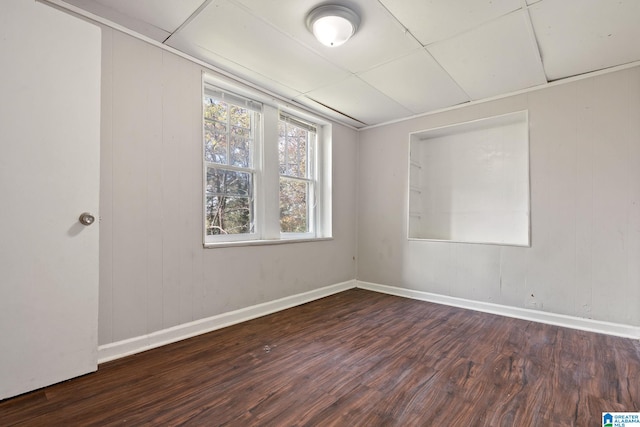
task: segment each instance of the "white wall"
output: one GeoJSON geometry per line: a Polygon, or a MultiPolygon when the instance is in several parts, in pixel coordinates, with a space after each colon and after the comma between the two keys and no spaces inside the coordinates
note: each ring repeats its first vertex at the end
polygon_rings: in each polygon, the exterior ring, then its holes
{"type": "Polygon", "coordinates": [[[632,325],[640,325],[640,66],[523,94],[362,131],[360,135],[359,161],[358,280],[474,300],[632,325]],[[408,133],[521,110],[529,110],[532,237],[532,248],[490,245],[411,241],[406,240],[408,133]]]}
{"type": "Polygon", "coordinates": [[[356,233],[356,192],[357,132],[338,125],[333,126],[333,241],[328,241],[267,246],[206,249],[202,248],[201,67],[184,59],[109,28],[103,28],[101,184],[99,341],[102,345],[147,334],[177,325],[353,279],[355,275],[356,233]]]}

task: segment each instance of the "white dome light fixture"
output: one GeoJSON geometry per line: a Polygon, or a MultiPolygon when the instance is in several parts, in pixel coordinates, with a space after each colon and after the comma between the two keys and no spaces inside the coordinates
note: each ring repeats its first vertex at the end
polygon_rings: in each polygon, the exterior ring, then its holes
{"type": "Polygon", "coordinates": [[[323,5],[312,10],[307,16],[306,23],[308,28],[321,43],[329,47],[336,47],[342,45],[353,36],[357,30],[360,23],[360,17],[352,10],[344,6],[338,5],[323,5]]]}

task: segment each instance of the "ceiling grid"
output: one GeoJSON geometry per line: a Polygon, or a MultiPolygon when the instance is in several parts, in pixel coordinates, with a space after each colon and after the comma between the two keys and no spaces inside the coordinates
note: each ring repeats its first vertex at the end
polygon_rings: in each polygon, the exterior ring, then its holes
{"type": "Polygon", "coordinates": [[[522,90],[555,81],[640,60],[640,0],[455,0],[334,0],[336,4],[349,7],[359,14],[361,23],[355,35],[342,46],[333,48],[321,45],[305,26],[307,13],[325,1],[311,0],[58,0],[156,41],[291,101],[357,128],[380,124],[522,90]]]}

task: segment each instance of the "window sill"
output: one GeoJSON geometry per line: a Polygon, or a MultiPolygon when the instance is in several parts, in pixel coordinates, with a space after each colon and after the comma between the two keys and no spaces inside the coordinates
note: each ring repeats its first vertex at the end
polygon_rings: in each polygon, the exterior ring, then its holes
{"type": "Polygon", "coordinates": [[[262,240],[247,240],[239,241],[217,242],[208,242],[203,244],[204,249],[210,249],[230,247],[254,246],[275,245],[297,243],[325,241],[329,241],[333,240],[333,237],[322,237],[320,238],[300,238],[284,239],[262,240]]]}

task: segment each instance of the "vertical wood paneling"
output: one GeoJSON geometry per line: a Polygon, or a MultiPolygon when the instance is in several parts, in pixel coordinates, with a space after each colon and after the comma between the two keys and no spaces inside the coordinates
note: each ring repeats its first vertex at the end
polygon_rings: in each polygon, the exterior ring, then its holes
{"type": "Polygon", "coordinates": [[[553,89],[533,93],[529,97],[531,123],[530,127],[531,145],[531,182],[533,206],[532,213],[535,242],[532,246],[530,254],[529,288],[523,299],[525,307],[556,312],[573,312],[572,297],[575,293],[575,204],[576,165],[577,133],[575,118],[577,114],[575,100],[576,88],[571,85],[564,85],[553,89]]]}
{"type": "Polygon", "coordinates": [[[158,284],[149,282],[149,273],[157,259],[149,256],[149,249],[155,254],[158,248],[151,248],[158,240],[147,241],[153,229],[158,230],[158,212],[149,209],[156,206],[157,194],[148,194],[154,183],[148,181],[153,175],[148,168],[158,168],[160,164],[151,162],[160,146],[161,112],[161,89],[158,72],[161,66],[161,52],[142,42],[113,31],[113,68],[112,72],[113,100],[113,211],[113,340],[119,340],[148,333],[150,325],[161,326],[161,314],[157,310],[157,299],[162,295],[152,291],[158,284]]]}
{"type": "Polygon", "coordinates": [[[640,262],[640,218],[640,127],[637,123],[640,119],[640,68],[634,68],[630,73],[627,91],[629,98],[629,107],[626,119],[628,124],[629,157],[630,161],[629,192],[630,196],[627,201],[629,214],[629,232],[627,261],[628,287],[626,299],[631,306],[630,312],[626,313],[629,317],[629,323],[640,324],[640,262]],[[639,302],[637,307],[632,306],[634,300],[639,302]]]}
{"type": "Polygon", "coordinates": [[[200,69],[196,65],[183,60],[170,53],[164,52],[162,72],[163,83],[162,138],[162,177],[160,185],[162,189],[162,261],[163,327],[166,328],[193,320],[193,273],[188,258],[182,255],[190,248],[184,245],[184,236],[191,240],[199,238],[189,228],[189,197],[192,193],[186,190],[188,186],[197,182],[187,171],[194,168],[194,162],[190,162],[189,151],[199,152],[199,126],[194,126],[192,116],[199,117],[200,94],[200,69]]]}
{"type": "MultiPolygon", "coordinates": [[[[622,75],[606,75],[594,81],[593,94],[598,103],[594,103],[591,129],[594,140],[594,167],[593,196],[594,227],[592,232],[596,243],[593,247],[594,261],[599,266],[594,270],[593,310],[594,316],[607,321],[620,317],[622,322],[629,322],[631,315],[629,310],[638,311],[638,299],[629,299],[631,289],[639,287],[637,282],[633,285],[628,282],[628,256],[630,232],[629,225],[630,173],[633,160],[630,156],[631,143],[640,144],[638,140],[632,142],[629,138],[630,134],[628,83],[630,72],[622,75]]],[[[634,126],[639,126],[637,119],[640,115],[637,110],[634,126]]]]}
{"type": "MultiPolygon", "coordinates": [[[[179,90],[176,86],[176,80],[180,80],[180,63],[171,55],[163,52],[162,77],[162,130],[161,163],[162,175],[160,185],[162,189],[163,202],[162,207],[162,266],[163,328],[179,325],[182,314],[180,309],[181,287],[180,250],[180,236],[184,231],[180,223],[182,197],[180,195],[180,171],[184,166],[182,153],[183,147],[182,137],[185,126],[185,117],[190,111],[184,108],[184,103],[179,90]]],[[[189,137],[188,126],[184,135],[189,137]]]]}
{"type": "Polygon", "coordinates": [[[181,140],[182,149],[181,156],[182,169],[179,176],[181,201],[180,206],[180,221],[183,231],[180,237],[180,277],[184,284],[181,301],[181,322],[188,322],[203,316],[196,309],[199,299],[198,287],[202,281],[202,250],[201,246],[202,232],[202,187],[193,185],[194,182],[202,182],[202,167],[191,167],[192,164],[201,164],[202,158],[202,107],[201,102],[202,96],[201,69],[189,63],[189,68],[188,72],[190,77],[181,82],[174,83],[184,92],[184,103],[183,108],[189,113],[185,120],[186,125],[191,131],[177,137],[181,140]]]}
{"type": "Polygon", "coordinates": [[[173,60],[181,64],[180,69],[185,78],[177,78],[173,83],[174,90],[179,90],[182,95],[180,105],[186,113],[183,118],[184,124],[183,131],[175,135],[181,146],[180,159],[180,168],[178,177],[180,201],[180,227],[182,231],[179,243],[180,277],[182,282],[180,304],[180,323],[188,322],[202,316],[194,314],[194,304],[199,294],[195,291],[197,282],[202,279],[201,268],[193,262],[202,259],[195,254],[202,252],[200,245],[202,230],[202,222],[201,217],[202,206],[200,202],[202,195],[202,187],[193,185],[194,182],[202,182],[202,167],[197,168],[190,166],[196,163],[200,166],[202,159],[202,102],[201,68],[186,61],[180,61],[171,55],[173,60]]]}
{"type": "Polygon", "coordinates": [[[595,177],[593,173],[594,164],[598,159],[594,156],[595,142],[591,131],[592,121],[592,110],[589,106],[594,103],[592,87],[592,82],[588,80],[576,84],[576,89],[572,95],[575,101],[576,109],[576,132],[578,143],[575,154],[576,158],[575,180],[577,184],[574,191],[576,200],[575,209],[575,225],[576,233],[575,242],[576,260],[574,269],[576,277],[576,291],[572,298],[576,315],[588,318],[592,317],[593,297],[593,269],[596,267],[593,250],[595,236],[592,232],[594,227],[593,192],[595,177]]]}
{"type": "Polygon", "coordinates": [[[113,331],[113,154],[112,131],[112,73],[104,70],[112,70],[112,30],[102,27],[102,67],[103,71],[101,75],[101,132],[100,155],[100,216],[99,225],[100,229],[99,256],[99,305],[98,344],[101,345],[112,341],[113,331]]]}
{"type": "Polygon", "coordinates": [[[514,247],[503,247],[500,252],[500,267],[499,290],[500,298],[496,301],[501,304],[518,307],[522,307],[528,287],[529,256],[530,248],[514,247]]]}
{"type": "Polygon", "coordinates": [[[500,284],[500,255],[501,247],[497,245],[467,245],[461,244],[456,246],[455,252],[456,262],[456,278],[455,285],[451,292],[451,296],[466,298],[471,294],[472,299],[489,302],[495,302],[500,300],[499,286],[500,284]]]}
{"type": "Polygon", "coordinates": [[[205,279],[204,270],[204,251],[202,246],[203,226],[203,207],[202,203],[203,191],[202,186],[203,178],[202,157],[203,159],[202,138],[202,76],[200,72],[192,79],[184,82],[184,91],[193,90],[197,91],[197,104],[191,105],[190,128],[195,130],[192,140],[184,141],[185,145],[183,152],[185,169],[181,171],[181,192],[183,199],[181,206],[181,221],[185,226],[185,232],[181,237],[181,268],[184,273],[181,277],[185,280],[189,280],[192,287],[193,297],[191,303],[192,310],[191,315],[193,320],[202,318],[212,315],[206,309],[203,300],[205,290],[204,283],[205,279]]]}
{"type": "MultiPolygon", "coordinates": [[[[432,273],[431,279],[435,292],[440,288],[444,288],[444,295],[452,295],[452,289],[457,279],[457,260],[456,258],[457,244],[449,245],[445,243],[434,243],[427,246],[426,258],[430,261],[424,266],[432,273]]],[[[417,259],[416,263],[424,263],[422,259],[417,259]]],[[[418,275],[414,280],[420,279],[418,275]]]]}
{"type": "Polygon", "coordinates": [[[152,62],[144,60],[145,66],[150,74],[141,86],[145,88],[147,95],[146,103],[138,107],[147,110],[148,120],[142,122],[141,130],[146,135],[142,140],[146,148],[147,157],[146,162],[146,191],[147,195],[146,218],[146,239],[147,311],[147,331],[161,330],[164,326],[164,316],[163,303],[165,296],[163,292],[163,240],[164,206],[165,202],[164,198],[165,190],[163,186],[163,112],[165,105],[172,100],[165,100],[163,90],[163,53],[155,48],[144,44],[145,48],[153,58],[152,62]]]}

